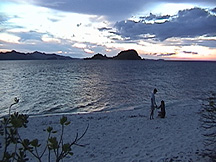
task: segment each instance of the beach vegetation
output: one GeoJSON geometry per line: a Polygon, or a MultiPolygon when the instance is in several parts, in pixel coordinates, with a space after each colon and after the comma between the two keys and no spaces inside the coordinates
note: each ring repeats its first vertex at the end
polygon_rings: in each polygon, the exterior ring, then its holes
{"type": "Polygon", "coordinates": [[[80,136],[77,132],[75,139],[71,142],[65,142],[64,135],[65,131],[65,127],[70,125],[70,122],[66,116],[61,116],[59,123],[61,127],[60,131],[54,130],[54,127],[49,126],[43,131],[47,131],[47,136],[43,145],[39,141],[37,138],[35,139],[24,138],[24,137],[20,135],[19,129],[23,128],[27,128],[28,121],[29,115],[20,114],[17,112],[11,114],[11,110],[12,106],[18,103],[19,99],[15,98],[9,109],[9,115],[5,117],[1,120],[0,130],[0,134],[3,138],[3,142],[1,142],[1,149],[3,150],[1,154],[2,154],[0,158],[0,162],[15,162],[13,161],[22,162],[31,161],[33,160],[29,158],[37,159],[33,161],[37,161],[42,162],[46,157],[48,162],[53,161],[59,162],[63,159],[68,156],[72,156],[73,154],[72,150],[72,146],[79,146],[83,147],[86,146],[78,143],[84,136],[88,129],[88,125],[84,132],[80,136]]]}
{"type": "Polygon", "coordinates": [[[205,138],[204,143],[205,147],[204,156],[206,156],[210,157],[212,161],[216,161],[216,94],[213,93],[207,100],[207,103],[205,104],[203,104],[203,109],[201,115],[202,126],[206,132],[203,134],[205,138]]]}

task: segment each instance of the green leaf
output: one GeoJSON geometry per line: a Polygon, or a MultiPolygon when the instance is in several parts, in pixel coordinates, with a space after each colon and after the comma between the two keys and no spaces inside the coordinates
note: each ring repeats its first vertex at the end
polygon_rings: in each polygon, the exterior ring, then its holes
{"type": "Polygon", "coordinates": [[[13,118],[11,118],[11,123],[13,127],[18,128],[22,127],[22,120],[19,119],[15,117],[13,118]]]}
{"type": "Polygon", "coordinates": [[[22,115],[24,114],[19,115],[19,114],[15,112],[14,114],[10,116],[10,123],[11,123],[13,127],[17,128],[24,127],[26,128],[28,126],[26,125],[28,122],[28,116],[26,115],[22,115]]]}
{"type": "Polygon", "coordinates": [[[67,117],[63,116],[60,120],[60,124],[63,125],[66,121],[67,123],[67,117]]]}
{"type": "Polygon", "coordinates": [[[47,140],[49,141],[48,145],[50,149],[57,149],[59,147],[58,142],[56,137],[51,137],[47,140]]]}
{"type": "Polygon", "coordinates": [[[66,144],[65,143],[62,147],[63,152],[67,152],[71,151],[71,148],[69,143],[66,144]]]}
{"type": "Polygon", "coordinates": [[[4,154],[4,158],[8,160],[13,156],[13,155],[8,152],[5,152],[4,154]]]}
{"type": "Polygon", "coordinates": [[[57,131],[52,131],[53,134],[57,133],[57,131]]]}
{"type": "Polygon", "coordinates": [[[33,148],[34,147],[30,147],[30,143],[31,144],[29,140],[28,139],[24,139],[22,142],[22,144],[24,148],[24,150],[29,150],[31,152],[33,148]]]}
{"type": "Polygon", "coordinates": [[[39,147],[40,145],[38,143],[38,139],[35,139],[31,141],[30,144],[34,147],[39,147]]]}
{"type": "Polygon", "coordinates": [[[53,128],[49,126],[47,129],[47,132],[52,133],[50,132],[54,129],[53,128]]]}
{"type": "Polygon", "coordinates": [[[69,121],[64,124],[67,125],[68,125],[72,122],[69,121]]]}
{"type": "Polygon", "coordinates": [[[210,106],[214,106],[214,101],[210,101],[209,104],[210,106]]]}
{"type": "Polygon", "coordinates": [[[27,146],[30,144],[29,140],[28,139],[24,139],[22,143],[27,146]]]}
{"type": "Polygon", "coordinates": [[[74,153],[73,152],[69,152],[67,153],[71,156],[73,156],[74,153]]]}

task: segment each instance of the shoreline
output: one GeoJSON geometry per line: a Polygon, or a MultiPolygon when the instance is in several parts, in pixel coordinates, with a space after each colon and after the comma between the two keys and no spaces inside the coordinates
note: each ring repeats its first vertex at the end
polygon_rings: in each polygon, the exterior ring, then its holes
{"type": "MultiPolygon", "coordinates": [[[[128,162],[137,161],[152,161],[156,162],[169,161],[193,161],[206,162],[207,158],[202,157],[201,154],[204,149],[202,131],[199,112],[200,103],[191,102],[180,105],[180,103],[176,105],[167,107],[167,116],[163,119],[156,117],[156,111],[154,120],[149,120],[149,109],[145,108],[146,109],[125,110],[113,112],[99,112],[75,114],[65,115],[72,124],[66,127],[64,137],[65,141],[73,141],[77,132],[80,136],[89,124],[88,131],[79,143],[87,146],[85,148],[76,146],[72,147],[73,156],[69,158],[65,158],[64,161],[68,162],[72,160],[76,162],[89,162],[102,161],[107,162],[114,161],[124,161],[128,162]]],[[[43,130],[50,126],[58,130],[60,129],[59,120],[62,115],[56,115],[52,116],[29,117],[28,128],[22,130],[20,134],[27,137],[38,138],[43,145],[43,140],[46,134],[43,130]]]]}

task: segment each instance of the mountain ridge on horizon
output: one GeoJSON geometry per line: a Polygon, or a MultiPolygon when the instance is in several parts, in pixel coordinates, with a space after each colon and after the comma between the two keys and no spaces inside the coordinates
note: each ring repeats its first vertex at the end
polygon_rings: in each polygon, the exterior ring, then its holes
{"type": "Polygon", "coordinates": [[[36,51],[35,51],[31,53],[18,52],[14,50],[13,50],[9,52],[0,52],[0,60],[69,60],[74,59],[74,58],[67,56],[63,56],[55,54],[49,54],[36,51]]]}
{"type": "MultiPolygon", "coordinates": [[[[20,52],[13,50],[12,51],[6,52],[0,52],[0,60],[64,60],[79,59],[77,58],[73,58],[69,56],[63,56],[56,54],[49,54],[36,51],[29,53],[20,52]]],[[[96,54],[90,58],[82,58],[85,60],[109,60],[107,59],[116,60],[145,60],[138,55],[137,51],[133,49],[129,49],[129,50],[122,51],[117,54],[117,55],[112,57],[108,57],[105,55],[100,54],[96,54]]]]}

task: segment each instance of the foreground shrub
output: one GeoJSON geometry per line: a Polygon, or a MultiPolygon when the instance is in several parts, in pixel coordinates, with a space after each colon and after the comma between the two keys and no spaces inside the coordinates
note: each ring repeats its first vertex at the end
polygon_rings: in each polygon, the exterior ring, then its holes
{"type": "Polygon", "coordinates": [[[61,130],[58,132],[51,127],[50,126],[45,130],[48,134],[45,140],[45,146],[42,147],[38,139],[24,139],[20,136],[19,131],[20,128],[27,128],[28,116],[23,114],[16,112],[11,115],[11,107],[20,101],[15,97],[14,103],[10,105],[9,112],[9,116],[5,117],[1,120],[0,133],[3,138],[3,142],[0,144],[3,150],[1,160],[0,162],[8,162],[12,161],[25,162],[29,160],[29,154],[31,154],[37,161],[42,162],[42,158],[44,157],[45,153],[48,153],[47,160],[49,162],[54,160],[58,162],[63,159],[67,156],[73,156],[72,147],[75,145],[83,147],[85,146],[78,143],[84,136],[88,130],[88,126],[80,137],[77,132],[75,139],[71,142],[65,143],[63,138],[64,132],[66,126],[70,125],[70,121],[64,116],[60,119],[59,123],[61,126],[61,130]],[[59,133],[60,136],[56,135],[59,133]]]}
{"type": "Polygon", "coordinates": [[[202,123],[202,127],[205,128],[205,135],[204,133],[205,140],[204,142],[205,146],[205,150],[204,155],[210,157],[212,161],[216,162],[216,106],[215,102],[216,100],[216,96],[215,94],[211,94],[213,95],[207,99],[207,104],[203,104],[203,110],[201,114],[202,118],[201,117],[202,123]]]}

